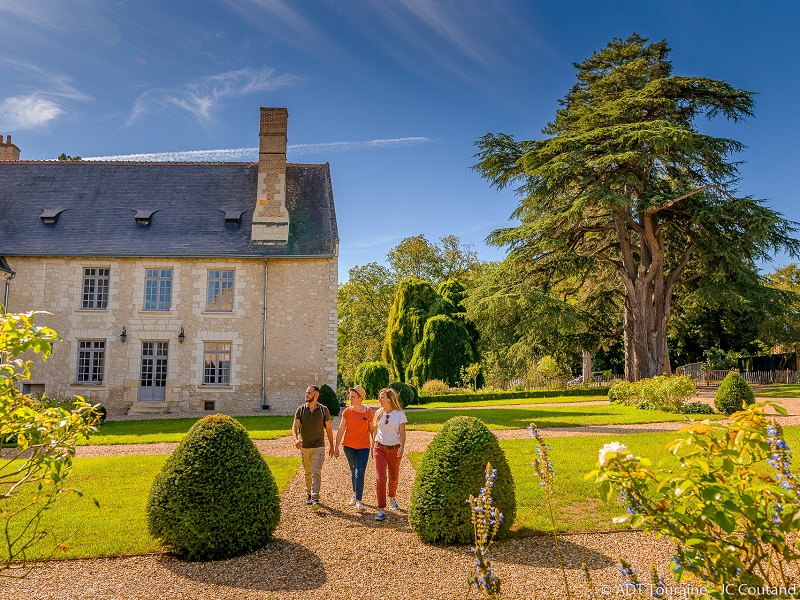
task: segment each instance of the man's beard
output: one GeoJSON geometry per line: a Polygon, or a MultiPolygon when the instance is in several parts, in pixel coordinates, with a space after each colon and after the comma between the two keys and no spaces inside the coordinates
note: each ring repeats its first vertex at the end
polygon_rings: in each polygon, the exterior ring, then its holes
{"type": "Polygon", "coordinates": [[[307,398],[305,399],[306,403],[309,403],[313,401],[315,399],[313,398],[307,398]]]}

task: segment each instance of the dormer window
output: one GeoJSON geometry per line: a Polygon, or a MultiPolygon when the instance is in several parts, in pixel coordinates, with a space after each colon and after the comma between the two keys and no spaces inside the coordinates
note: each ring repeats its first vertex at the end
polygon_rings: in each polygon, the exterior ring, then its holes
{"type": "Polygon", "coordinates": [[[66,209],[44,209],[40,216],[43,223],[51,224],[56,222],[60,213],[66,209]]]}
{"type": "Polygon", "coordinates": [[[225,210],[225,224],[239,224],[241,220],[241,215],[245,212],[241,210],[225,210]]]}
{"type": "Polygon", "coordinates": [[[135,222],[138,224],[149,225],[151,221],[152,215],[158,210],[138,210],[135,215],[135,222]]]}

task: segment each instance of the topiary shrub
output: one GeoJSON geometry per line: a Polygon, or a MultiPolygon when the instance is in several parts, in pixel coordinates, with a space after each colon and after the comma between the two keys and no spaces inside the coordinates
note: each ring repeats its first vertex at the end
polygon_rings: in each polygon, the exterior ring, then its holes
{"type": "Polygon", "coordinates": [[[441,379],[453,387],[461,380],[461,370],[476,361],[475,355],[468,332],[460,321],[444,314],[431,317],[425,324],[422,339],[415,348],[406,370],[406,380],[424,382],[433,379],[441,379]]]}
{"type": "Polygon", "coordinates": [[[155,478],[147,505],[147,522],[150,533],[181,558],[193,561],[217,560],[242,555],[263,547],[271,538],[280,518],[279,496],[273,475],[241,424],[227,415],[219,414],[205,417],[192,427],[155,478]]]}
{"type": "Polygon", "coordinates": [[[361,385],[365,390],[368,398],[377,398],[380,390],[388,386],[390,380],[389,375],[389,367],[384,363],[378,361],[374,362],[368,362],[360,364],[357,368],[354,377],[354,385],[361,385]]]}
{"type": "Polygon", "coordinates": [[[414,390],[411,385],[401,382],[391,382],[388,387],[392,388],[397,392],[402,408],[404,409],[408,406],[414,403],[415,397],[414,390]]]}
{"type": "Polygon", "coordinates": [[[418,404],[420,396],[417,387],[411,384],[407,384],[411,390],[413,395],[413,398],[411,404],[418,404]]]}
{"type": "Polygon", "coordinates": [[[485,483],[485,470],[487,462],[491,463],[497,474],[492,494],[497,508],[503,513],[504,519],[497,535],[498,539],[506,538],[515,519],[516,511],[515,487],[510,468],[497,439],[484,423],[475,417],[460,416],[450,419],[430,443],[422,458],[415,480],[409,512],[409,521],[412,528],[425,543],[472,543],[473,531],[467,499],[470,494],[477,495],[485,483]]]}
{"type": "Polygon", "coordinates": [[[335,390],[327,384],[323,384],[320,388],[318,400],[319,403],[327,407],[332,418],[338,415],[340,410],[340,403],[339,398],[335,390]]]}
{"type": "Polygon", "coordinates": [[[754,394],[745,380],[737,372],[730,372],[720,385],[715,396],[715,407],[718,412],[728,415],[743,409],[745,405],[754,403],[754,394]]]}

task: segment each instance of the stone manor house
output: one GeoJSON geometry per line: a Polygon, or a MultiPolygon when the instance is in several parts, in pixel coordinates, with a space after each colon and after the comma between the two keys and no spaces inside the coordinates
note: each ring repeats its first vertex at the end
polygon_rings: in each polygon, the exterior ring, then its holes
{"type": "Polygon", "coordinates": [[[287,112],[285,108],[261,108],[259,163],[166,163],[20,160],[20,148],[0,136],[0,304],[6,303],[8,312],[49,311],[36,317],[37,323],[54,328],[61,336],[48,362],[34,361],[34,371],[24,390],[59,397],[78,395],[103,404],[110,414],[149,411],[177,413],[204,410],[239,415],[269,410],[273,414],[290,414],[301,401],[308,384],[336,386],[338,237],[329,164],[286,164],[287,112]]]}

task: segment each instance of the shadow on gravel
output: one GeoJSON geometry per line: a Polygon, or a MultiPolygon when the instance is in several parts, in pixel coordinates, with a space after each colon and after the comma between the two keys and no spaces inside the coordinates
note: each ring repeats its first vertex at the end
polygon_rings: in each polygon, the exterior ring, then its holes
{"type": "Polygon", "coordinates": [[[222,561],[200,562],[188,562],[179,560],[172,556],[164,555],[159,559],[163,567],[178,577],[188,579],[199,583],[240,589],[276,591],[313,590],[323,586],[327,581],[324,564],[318,556],[303,546],[283,539],[275,539],[265,547],[251,554],[222,561]]]}

